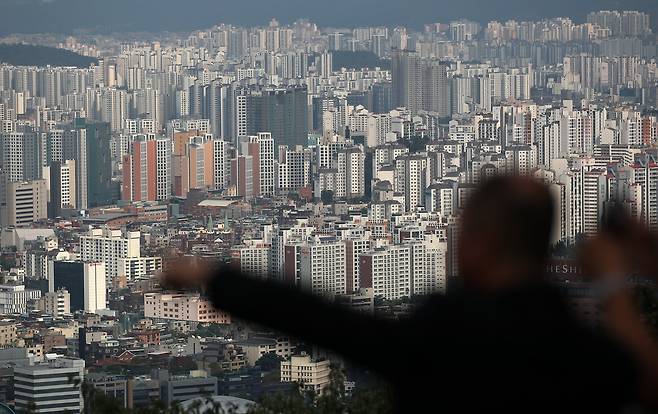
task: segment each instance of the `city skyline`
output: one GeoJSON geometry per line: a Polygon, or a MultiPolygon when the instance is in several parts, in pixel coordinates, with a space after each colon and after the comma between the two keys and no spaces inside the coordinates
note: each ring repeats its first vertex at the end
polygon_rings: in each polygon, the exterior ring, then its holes
{"type": "Polygon", "coordinates": [[[458,406],[465,412],[541,410],[595,412],[656,404],[658,384],[658,289],[652,280],[658,272],[658,157],[658,24],[658,5],[636,0],[623,4],[613,1],[522,3],[518,1],[377,1],[314,3],[286,0],[282,3],[151,0],[9,0],[0,5],[0,291],[0,400],[23,412],[169,413],[166,407],[235,404],[238,413],[278,412],[318,413],[318,406],[353,413],[423,412],[458,406]]]}

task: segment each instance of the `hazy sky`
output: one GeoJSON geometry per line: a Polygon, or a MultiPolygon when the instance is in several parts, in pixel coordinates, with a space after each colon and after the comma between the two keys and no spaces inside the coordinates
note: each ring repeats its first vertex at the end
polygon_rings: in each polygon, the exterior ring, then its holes
{"type": "Polygon", "coordinates": [[[651,13],[655,24],[658,13],[658,0],[381,0],[136,0],[0,0],[0,33],[23,32],[70,32],[75,29],[94,28],[104,31],[132,31],[189,30],[207,27],[220,22],[242,25],[260,25],[275,17],[285,24],[305,16],[323,26],[400,25],[419,27],[426,23],[464,17],[480,21],[495,19],[537,19],[542,17],[569,16],[581,20],[590,10],[611,9],[636,9],[651,13]]]}

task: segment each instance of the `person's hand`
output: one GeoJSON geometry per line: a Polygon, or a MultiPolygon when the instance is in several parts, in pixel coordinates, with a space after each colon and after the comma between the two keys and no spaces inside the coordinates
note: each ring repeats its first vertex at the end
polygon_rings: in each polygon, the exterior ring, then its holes
{"type": "Polygon", "coordinates": [[[160,277],[160,285],[167,289],[178,290],[192,290],[204,288],[212,274],[210,266],[203,262],[200,258],[192,256],[184,256],[170,263],[160,277]]]}
{"type": "Polygon", "coordinates": [[[624,244],[624,240],[606,233],[601,233],[586,242],[580,253],[580,259],[586,276],[593,284],[593,288],[598,294],[604,308],[603,321],[606,327],[617,336],[627,337],[627,328],[634,325],[641,318],[634,304],[628,283],[628,279],[632,272],[632,263],[629,259],[628,246],[624,244]]]}
{"type": "Polygon", "coordinates": [[[637,275],[641,277],[645,277],[658,278],[658,235],[653,232],[644,224],[629,215],[624,211],[617,208],[612,210],[605,221],[602,234],[617,244],[617,248],[623,250],[623,255],[626,260],[629,275],[637,275]]]}
{"type": "Polygon", "coordinates": [[[658,395],[655,391],[658,387],[658,342],[644,321],[631,292],[627,278],[636,275],[658,277],[658,238],[646,227],[624,214],[617,214],[600,234],[587,241],[581,252],[580,258],[585,272],[596,283],[602,293],[603,317],[603,328],[631,353],[639,370],[638,393],[640,400],[648,406],[658,410],[658,395]]]}
{"type": "Polygon", "coordinates": [[[626,247],[618,240],[606,234],[600,234],[586,242],[580,252],[580,261],[587,277],[599,281],[603,279],[609,280],[613,278],[621,280],[627,276],[630,268],[626,255],[626,247]]]}

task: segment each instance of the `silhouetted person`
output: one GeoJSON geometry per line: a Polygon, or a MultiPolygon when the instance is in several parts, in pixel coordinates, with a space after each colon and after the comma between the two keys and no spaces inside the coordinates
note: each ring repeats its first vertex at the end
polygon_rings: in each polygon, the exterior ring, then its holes
{"type": "Polygon", "coordinates": [[[430,297],[408,320],[388,321],[357,314],[281,284],[254,280],[225,269],[219,269],[212,275],[195,276],[193,268],[187,275],[173,274],[168,281],[177,287],[203,285],[215,305],[235,316],[274,328],[340,353],[350,360],[376,371],[396,389],[398,412],[566,412],[618,412],[625,404],[639,400],[644,358],[639,359],[620,333],[610,328],[611,335],[599,334],[582,326],[570,312],[562,297],[542,281],[554,215],[550,194],[546,187],[527,178],[493,178],[473,193],[462,215],[459,242],[459,265],[461,287],[447,295],[430,297]]]}

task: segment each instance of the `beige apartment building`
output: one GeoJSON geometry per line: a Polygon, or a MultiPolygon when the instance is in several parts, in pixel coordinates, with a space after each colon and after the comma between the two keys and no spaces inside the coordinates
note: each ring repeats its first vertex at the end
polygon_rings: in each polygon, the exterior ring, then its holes
{"type": "Polygon", "coordinates": [[[35,181],[13,182],[8,183],[6,187],[5,204],[0,210],[0,223],[4,226],[26,227],[32,225],[33,222],[47,218],[47,186],[45,180],[33,180],[35,181]]]}
{"type": "Polygon", "coordinates": [[[3,320],[5,321],[0,321],[0,347],[10,346],[16,341],[17,337],[17,324],[12,321],[3,320]]]}
{"type": "Polygon", "coordinates": [[[308,354],[304,354],[293,356],[287,361],[283,361],[280,368],[281,378],[281,382],[296,382],[302,386],[305,390],[312,390],[320,394],[330,382],[330,375],[331,369],[329,360],[324,360],[314,361],[308,354]]]}
{"type": "Polygon", "coordinates": [[[198,294],[188,293],[148,293],[144,295],[144,309],[145,317],[159,319],[180,320],[204,323],[209,323],[230,324],[231,320],[230,316],[215,309],[210,301],[203,298],[198,294]]]}

